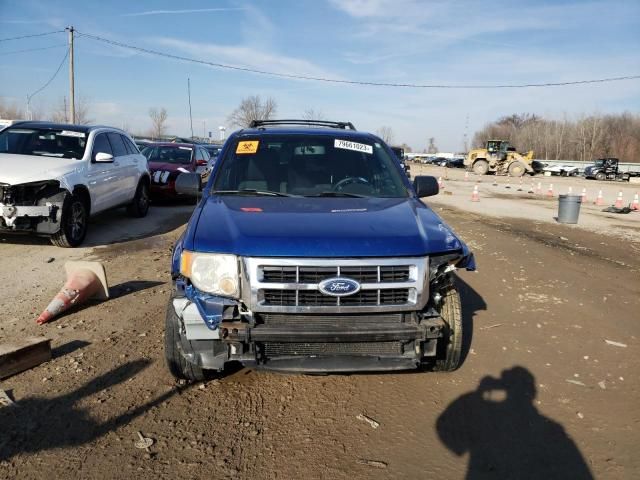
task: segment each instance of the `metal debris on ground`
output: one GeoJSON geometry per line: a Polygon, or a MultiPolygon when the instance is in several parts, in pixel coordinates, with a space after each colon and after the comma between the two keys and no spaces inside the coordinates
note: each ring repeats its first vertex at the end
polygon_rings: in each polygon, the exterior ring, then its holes
{"type": "Polygon", "coordinates": [[[605,339],[605,342],[610,345],[618,347],[625,348],[627,347],[627,345],[623,343],[609,340],[605,339]]]}
{"type": "Polygon", "coordinates": [[[356,416],[356,419],[367,422],[373,429],[377,429],[378,428],[380,424],[376,421],[370,417],[367,416],[361,413],[356,416]]]}
{"type": "Polygon", "coordinates": [[[490,325],[489,326],[481,327],[480,330],[486,330],[498,327],[504,325],[501,323],[498,324],[490,325]]]}
{"type": "Polygon", "coordinates": [[[605,381],[600,381],[599,383],[598,381],[598,385],[602,390],[606,389],[606,385],[605,381]]]}
{"type": "Polygon", "coordinates": [[[145,449],[149,454],[150,452],[149,447],[150,447],[154,444],[154,440],[150,438],[146,437],[145,438],[139,430],[137,433],[139,440],[134,443],[135,447],[139,449],[145,449]]]}
{"type": "Polygon", "coordinates": [[[570,379],[566,379],[566,382],[571,383],[577,385],[586,387],[586,385],[582,382],[576,380],[570,379]]]}
{"type": "Polygon", "coordinates": [[[386,462],[374,460],[364,459],[358,459],[357,462],[359,464],[381,469],[383,469],[387,468],[388,464],[386,462]]]}
{"type": "Polygon", "coordinates": [[[5,407],[15,407],[16,405],[15,403],[8,395],[4,390],[0,389],[0,408],[5,407]]]}

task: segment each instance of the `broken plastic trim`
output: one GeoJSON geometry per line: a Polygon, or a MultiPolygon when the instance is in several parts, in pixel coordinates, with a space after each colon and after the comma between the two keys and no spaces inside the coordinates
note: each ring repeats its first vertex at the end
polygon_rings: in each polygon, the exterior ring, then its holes
{"type": "Polygon", "coordinates": [[[199,291],[192,284],[185,284],[183,288],[186,296],[191,302],[195,304],[199,312],[205,323],[210,330],[216,330],[222,321],[224,308],[228,306],[236,306],[238,303],[232,300],[210,294],[199,291]]]}

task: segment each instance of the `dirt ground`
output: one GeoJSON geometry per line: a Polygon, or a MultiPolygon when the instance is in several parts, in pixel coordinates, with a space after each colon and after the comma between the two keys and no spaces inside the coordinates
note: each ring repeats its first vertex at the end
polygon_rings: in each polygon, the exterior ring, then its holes
{"type": "MultiPolygon", "coordinates": [[[[188,386],[175,385],[163,364],[163,319],[170,286],[168,273],[170,249],[189,216],[188,207],[154,209],[150,222],[122,225],[116,212],[93,223],[90,247],[73,251],[57,249],[38,239],[0,239],[0,343],[39,334],[51,338],[55,356],[51,361],[0,382],[17,406],[0,408],[0,478],[245,478],[250,479],[457,478],[639,478],[640,380],[640,266],[638,229],[626,237],[553,223],[546,205],[530,206],[541,218],[511,218],[468,211],[469,199],[457,193],[436,197],[431,204],[475,250],[479,271],[459,273],[466,333],[466,360],[459,370],[450,374],[422,373],[314,376],[276,374],[239,368],[226,377],[188,386]],[[64,282],[63,263],[69,257],[104,261],[112,288],[112,299],[99,304],[88,304],[43,327],[33,321],[64,282]],[[139,432],[155,441],[148,452],[134,447],[139,432]],[[378,429],[357,418],[361,414],[376,420],[378,429]]],[[[511,211],[523,210],[516,199],[493,198],[511,211]]]]}

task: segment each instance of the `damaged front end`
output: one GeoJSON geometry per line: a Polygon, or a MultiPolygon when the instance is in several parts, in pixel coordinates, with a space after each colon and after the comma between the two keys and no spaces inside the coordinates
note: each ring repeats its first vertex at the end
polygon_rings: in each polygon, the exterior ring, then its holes
{"type": "Polygon", "coordinates": [[[67,191],[60,187],[60,182],[52,180],[14,185],[0,183],[0,232],[34,232],[40,234],[53,234],[59,230],[63,204],[67,191]]]}

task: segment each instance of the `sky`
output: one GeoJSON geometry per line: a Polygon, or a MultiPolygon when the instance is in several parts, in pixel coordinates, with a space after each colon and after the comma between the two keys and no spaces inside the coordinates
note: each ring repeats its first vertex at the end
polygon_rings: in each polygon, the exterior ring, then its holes
{"type": "MultiPolygon", "coordinates": [[[[289,74],[369,82],[456,85],[483,85],[557,82],[640,75],[640,0],[553,1],[299,0],[119,1],[0,0],[0,39],[59,30],[71,24],[79,32],[136,46],[216,63],[289,74]]],[[[279,118],[299,118],[310,108],[329,120],[352,121],[359,130],[374,132],[384,125],[392,128],[395,144],[407,143],[415,150],[425,149],[431,136],[441,151],[462,151],[465,131],[469,138],[486,123],[508,114],[527,112],[546,117],[576,117],[588,113],[640,112],[640,79],[598,84],[529,89],[420,89],[351,85],[283,78],[214,67],[151,55],[75,36],[76,96],[87,100],[92,120],[142,133],[150,129],[149,108],[165,107],[170,133],[190,136],[187,78],[190,82],[194,135],[218,135],[218,126],[228,126],[227,118],[242,99],[253,94],[276,99],[279,118]]],[[[54,75],[66,52],[67,33],[0,42],[0,99],[25,108],[26,98],[41,87],[54,75]]],[[[65,63],[56,78],[31,100],[34,108],[51,109],[69,92],[68,67],[65,63]]]]}

